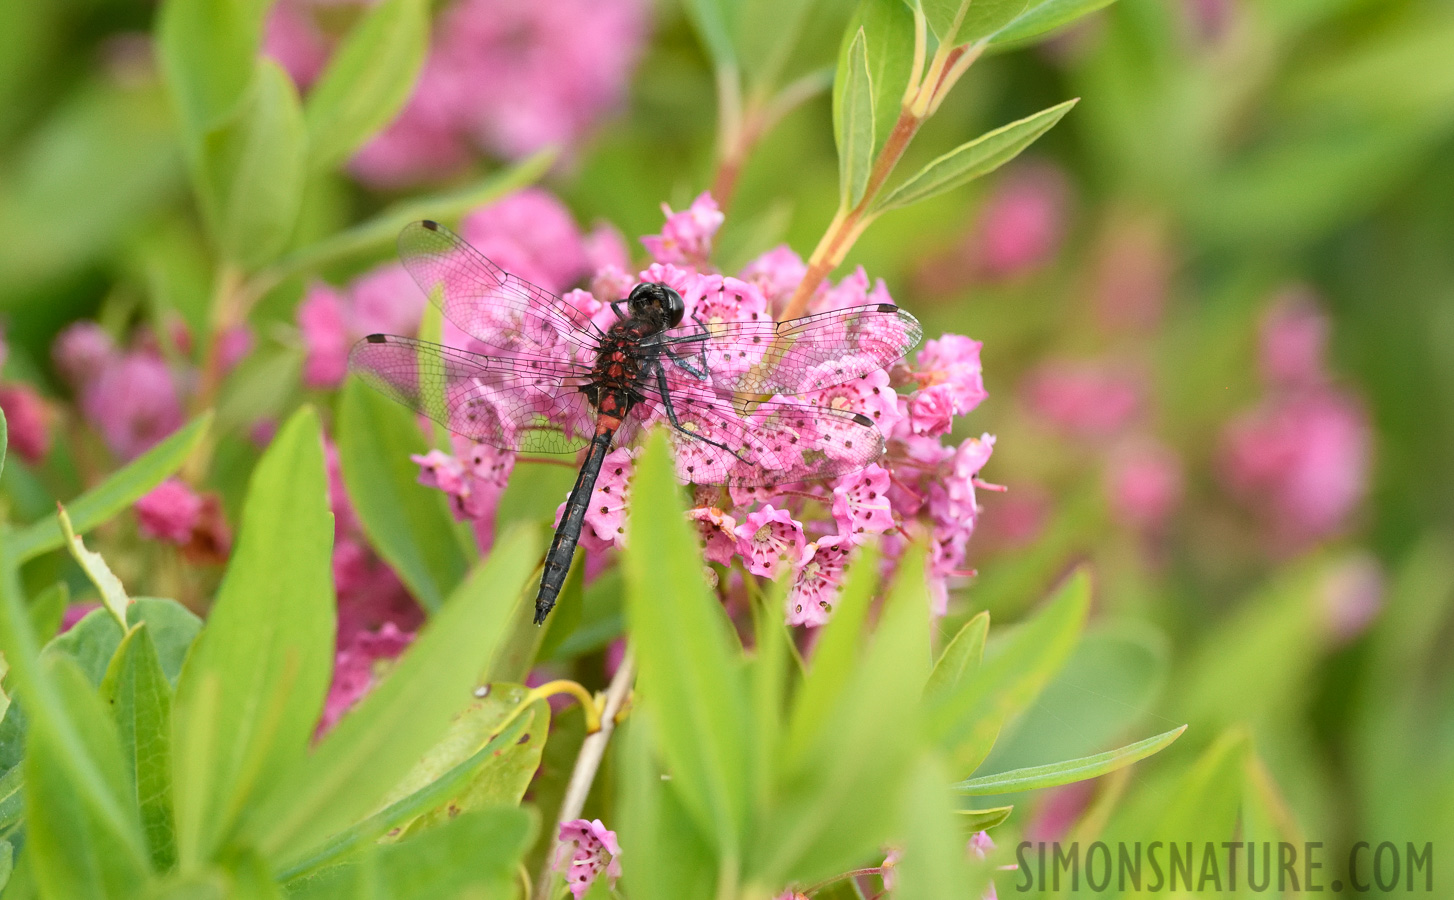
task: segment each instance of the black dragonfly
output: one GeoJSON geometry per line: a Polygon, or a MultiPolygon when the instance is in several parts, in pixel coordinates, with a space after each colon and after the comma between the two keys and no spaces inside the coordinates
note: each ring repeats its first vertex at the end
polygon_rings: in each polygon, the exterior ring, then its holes
{"type": "Polygon", "coordinates": [[[589,448],[547,555],[534,618],[542,624],[564,584],[602,463],[611,445],[635,442],[654,423],[670,429],[680,479],[693,484],[768,485],[831,477],[861,469],[884,453],[884,439],[869,417],[829,398],[832,388],[893,363],[915,346],[922,334],[917,320],[893,304],[878,303],[777,322],[765,316],[743,321],[703,321],[687,314],[687,303],[678,291],[660,282],[637,283],[626,298],[609,304],[615,319],[600,327],[585,310],[500,268],[443,226],[427,219],[405,227],[398,240],[401,261],[423,291],[459,329],[472,338],[471,349],[459,349],[393,335],[370,334],[351,350],[350,368],[372,386],[465,437],[500,448],[523,452],[566,454],[589,448]]]}

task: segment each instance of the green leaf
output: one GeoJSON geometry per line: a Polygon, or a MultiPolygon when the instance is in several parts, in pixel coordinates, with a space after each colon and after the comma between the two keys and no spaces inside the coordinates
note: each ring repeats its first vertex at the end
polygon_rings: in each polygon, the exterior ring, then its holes
{"type": "Polygon", "coordinates": [[[1079,100],[1072,99],[982,135],[935,159],[874,206],[876,212],[907,206],[938,195],[991,172],[1012,159],[1062,118],[1079,100]]]}
{"type": "Polygon", "coordinates": [[[24,765],[17,765],[0,776],[0,831],[7,835],[14,831],[17,825],[23,821],[25,799],[23,794],[24,782],[24,765]]]}
{"type": "Polygon", "coordinates": [[[1058,786],[1098,777],[1131,764],[1155,753],[1168,746],[1184,732],[1187,726],[1183,726],[1114,750],[1074,760],[1039,766],[1028,767],[966,780],[954,785],[954,791],[968,795],[993,795],[1058,786]]]}
{"type": "Polygon", "coordinates": [[[950,753],[955,771],[971,770],[983,759],[1005,719],[1024,710],[1071,654],[1079,638],[1089,606],[1090,584],[1088,575],[1081,569],[1071,575],[1046,607],[1026,623],[1012,630],[1002,642],[991,645],[991,652],[971,678],[965,679],[957,689],[928,702],[927,722],[931,737],[950,753]]]}
{"type": "Polygon", "coordinates": [[[47,659],[57,656],[66,656],[77,664],[93,686],[100,686],[108,666],[124,636],[124,629],[109,612],[102,607],[90,611],[71,628],[45,645],[42,651],[42,657],[47,659]]]}
{"type": "Polygon", "coordinates": [[[261,42],[263,18],[270,3],[265,0],[165,0],[157,16],[157,43],[162,71],[182,124],[187,144],[198,144],[203,134],[238,105],[249,85],[261,42]]]}
{"type": "Polygon", "coordinates": [[[1040,0],[1029,7],[990,36],[990,45],[996,45],[1023,42],[1059,28],[1108,5],[1115,0],[1040,0]]]}
{"type": "Polygon", "coordinates": [[[291,79],[275,62],[265,58],[258,61],[256,74],[247,95],[232,115],[204,135],[196,172],[197,188],[200,204],[215,244],[228,260],[249,271],[271,261],[284,249],[292,235],[302,199],[307,157],[307,133],[300,104],[291,79]]]}
{"type": "Polygon", "coordinates": [[[962,831],[974,832],[990,830],[1006,821],[1015,807],[1011,805],[980,810],[973,810],[959,809],[955,811],[958,817],[957,822],[962,831]]]}
{"type": "Polygon", "coordinates": [[[327,168],[346,159],[399,113],[415,84],[429,44],[430,4],[425,0],[386,0],[366,12],[333,54],[325,70],[309,91],[305,111],[311,161],[316,168],[327,168]]]}
{"type": "Polygon", "coordinates": [[[122,759],[128,770],[128,782],[139,810],[153,865],[158,871],[168,871],[177,860],[171,791],[171,689],[164,674],[148,627],[143,623],[131,630],[123,640],[101,686],[101,696],[109,705],[117,727],[122,759]]]}
{"type": "Polygon", "coordinates": [[[404,200],[363,222],[288,255],[259,277],[262,284],[273,285],[290,276],[316,270],[327,265],[377,252],[395,242],[400,231],[405,225],[422,218],[430,218],[447,223],[473,209],[490,203],[507,194],[533,183],[548,171],[559,154],[556,148],[546,148],[507,168],[489,175],[479,181],[451,191],[404,200]]]}
{"type": "Polygon", "coordinates": [[[289,886],[289,899],[352,897],[386,897],[395,900],[436,900],[440,898],[471,897],[490,898],[511,896],[519,861],[535,830],[532,818],[526,810],[504,808],[467,813],[409,840],[371,848],[351,863],[323,871],[289,886]]]}
{"type": "Polygon", "coordinates": [[[956,46],[970,43],[993,34],[1017,18],[1025,11],[1030,0],[940,0],[922,0],[922,6],[929,25],[941,43],[956,46]]]}
{"type": "Polygon", "coordinates": [[[119,625],[124,626],[127,619],[127,612],[130,600],[119,578],[114,575],[100,554],[88,550],[79,536],[75,533],[65,508],[60,506],[57,517],[71,554],[100,594],[103,607],[113,615],[119,625]]]}
{"type": "Polygon", "coordinates": [[[740,48],[744,72],[751,87],[761,91],[769,91],[776,85],[790,59],[809,16],[814,10],[815,0],[744,0],[736,4],[737,20],[737,44],[740,48]]]}
{"type": "Polygon", "coordinates": [[[56,636],[64,620],[64,613],[70,601],[69,585],[63,581],[58,581],[43,590],[30,602],[29,617],[36,636],[42,642],[47,641],[56,636]]]}
{"type": "Polygon", "coordinates": [[[876,146],[882,147],[898,119],[913,66],[915,43],[914,16],[910,5],[901,0],[865,0],[858,7],[846,33],[853,34],[861,27],[867,43],[867,68],[872,89],[876,146]]]}
{"type": "MultiPolygon", "coordinates": [[[[65,505],[74,527],[79,534],[89,532],[109,520],[177,471],[205,434],[211,421],[211,413],[204,413],[134,460],[112,474],[100,484],[65,505]]],[[[65,546],[65,539],[58,522],[53,516],[19,530],[11,537],[9,551],[18,563],[36,556],[65,546]]]]}
{"type": "Polygon", "coordinates": [[[178,685],[175,710],[177,844],[184,867],[209,859],[228,838],[248,800],[275,787],[278,775],[304,758],[324,701],[332,670],[335,621],[331,557],[333,531],[320,425],[315,411],[305,406],[283,426],[253,472],[235,548],[205,627],[187,658],[178,685]]]}
{"type": "Polygon", "coordinates": [[[187,653],[202,628],[201,620],[177,601],[165,598],[137,597],[128,609],[127,625],[133,628],[140,624],[145,623],[162,671],[169,684],[174,687],[179,677],[187,653]]]}
{"type": "Polygon", "coordinates": [[[968,863],[963,835],[950,804],[942,763],[930,757],[915,766],[902,802],[901,820],[904,824],[903,856],[895,866],[894,900],[958,900],[982,896],[985,874],[977,871],[968,863]]]}
{"type": "Polygon", "coordinates": [[[705,46],[720,78],[726,77],[725,72],[731,72],[730,78],[736,79],[737,57],[732,35],[734,29],[730,17],[735,8],[726,0],[683,0],[685,12],[699,38],[705,46]]]}
{"type": "MultiPolygon", "coordinates": [[[[511,807],[518,806],[540,763],[543,748],[550,729],[550,708],[546,701],[538,700],[519,716],[525,723],[525,730],[515,743],[484,761],[471,776],[432,809],[426,809],[406,827],[405,834],[412,834],[438,825],[459,813],[496,806],[511,807]]],[[[443,738],[431,748],[386,799],[384,805],[390,806],[407,796],[417,793],[475,755],[498,732],[525,697],[528,689],[521,685],[491,684],[486,698],[477,699],[456,716],[443,738]]]]}
{"type": "Polygon", "coordinates": [[[49,690],[24,692],[23,699],[34,713],[25,765],[26,799],[26,855],[31,858],[40,894],[47,897],[130,898],[138,895],[149,870],[136,804],[127,794],[125,774],[115,731],[103,705],[79,668],[64,655],[49,659],[41,676],[49,690]],[[48,699],[56,705],[40,711],[48,699]]]}
{"type": "Polygon", "coordinates": [[[834,131],[839,163],[840,207],[844,209],[852,208],[862,198],[873,163],[875,136],[875,111],[874,92],[869,66],[865,30],[860,27],[840,58],[834,81],[833,104],[834,131]]]}
{"type": "Polygon", "coordinates": [[[375,807],[448,728],[451,717],[470,703],[479,673],[486,670],[498,650],[507,621],[534,597],[526,597],[527,580],[538,563],[540,548],[535,529],[518,527],[501,538],[491,556],[464,581],[380,684],[338,722],[307,759],[278,775],[249,817],[246,829],[254,844],[281,868],[307,856],[312,846],[347,826],[375,807]]]}
{"type": "Polygon", "coordinates": [[[1114,818],[1111,831],[1118,836],[1124,835],[1129,839],[1162,840],[1169,843],[1191,841],[1199,848],[1206,841],[1217,843],[1232,840],[1236,828],[1248,763],[1251,756],[1250,739],[1245,729],[1239,727],[1223,732],[1184,774],[1161,790],[1147,792],[1138,805],[1126,804],[1114,818]]]}
{"type": "Polygon", "coordinates": [[[640,668],[638,687],[643,705],[655,711],[661,751],[672,775],[674,787],[700,828],[711,836],[725,865],[736,865],[746,824],[750,713],[736,636],[731,634],[719,603],[708,590],[695,534],[686,518],[665,434],[651,436],[636,468],[628,529],[631,538],[625,554],[628,622],[640,668]]]}
{"type": "Polygon", "coordinates": [[[474,754],[417,791],[397,800],[310,849],[308,855],[293,863],[280,873],[280,880],[289,881],[289,885],[309,880],[311,873],[335,865],[358,849],[383,837],[395,829],[436,807],[465,786],[481,767],[496,755],[514,744],[529,726],[529,718],[521,716],[510,723],[474,754]]]}
{"type": "Polygon", "coordinates": [[[967,674],[979,668],[989,627],[989,613],[983,610],[965,623],[946,647],[935,664],[925,687],[925,696],[935,700],[960,685],[967,674]]]}
{"type": "Polygon", "coordinates": [[[0,411],[0,474],[3,474],[3,469],[8,447],[8,424],[2,409],[0,411]]]}
{"type": "Polygon", "coordinates": [[[394,568],[414,596],[430,611],[438,610],[466,573],[470,564],[455,536],[445,493],[418,483],[418,467],[409,457],[429,451],[410,411],[352,377],[344,388],[339,408],[336,434],[343,477],[351,502],[374,549],[394,568]]]}

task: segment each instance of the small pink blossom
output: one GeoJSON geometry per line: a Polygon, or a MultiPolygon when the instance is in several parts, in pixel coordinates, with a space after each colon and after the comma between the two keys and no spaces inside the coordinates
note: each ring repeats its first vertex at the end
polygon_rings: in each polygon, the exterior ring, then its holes
{"type": "Polygon", "coordinates": [[[1174,451],[1159,442],[1149,439],[1133,440],[1116,448],[1109,457],[1106,484],[1112,511],[1120,520],[1136,529],[1155,529],[1162,525],[1180,501],[1183,490],[1183,475],[1181,463],[1174,451]]]}
{"type": "Polygon", "coordinates": [[[593,270],[581,232],[568,208],[556,197],[545,189],[532,187],[517,191],[471,213],[461,221],[460,235],[494,263],[520,278],[560,294],[593,270]]]}
{"type": "Polygon", "coordinates": [[[411,455],[411,460],[420,466],[419,484],[439,489],[448,497],[452,514],[457,520],[474,523],[481,547],[488,547],[493,541],[494,516],[513,469],[514,453],[460,438],[455,441],[458,457],[434,448],[424,455],[411,455]]]}
{"type": "Polygon", "coordinates": [[[329,389],[340,385],[347,373],[348,354],[354,342],[371,333],[414,334],[418,328],[426,301],[404,268],[395,262],[371,270],[358,278],[344,291],[318,282],[310,287],[297,312],[297,322],[305,349],[303,380],[308,387],[329,389]]]}
{"type": "Polygon", "coordinates": [[[841,591],[844,572],[853,545],[845,536],[822,537],[806,546],[798,562],[795,580],[786,600],[787,610],[787,625],[792,626],[803,625],[814,627],[826,624],[841,591]]]}
{"type": "Polygon", "coordinates": [[[100,431],[108,446],[122,459],[128,460],[148,449],[182,425],[183,413],[178,385],[164,360],[150,352],[138,351],[113,360],[105,366],[95,380],[82,389],[81,408],[87,419],[100,431]]]}
{"type": "Polygon", "coordinates": [[[1377,558],[1363,550],[1333,564],[1323,577],[1319,595],[1325,626],[1337,645],[1346,644],[1361,635],[1377,617],[1383,607],[1386,588],[1385,574],[1377,558]]]}
{"type": "Polygon", "coordinates": [[[1007,279],[1017,277],[1041,268],[1055,256],[1064,233],[1069,187],[1065,174],[1051,164],[1024,164],[999,181],[981,211],[980,219],[969,247],[974,267],[992,279],[1007,279]]]}
{"type": "Polygon", "coordinates": [[[704,266],[710,257],[713,237],[726,218],[709,192],[703,192],[693,202],[687,210],[674,213],[667,204],[661,205],[667,220],[660,235],[642,236],[641,241],[656,262],[666,264],[704,266]]]}
{"type": "Polygon", "coordinates": [[[1058,361],[1042,365],[1028,377],[1024,390],[1027,404],[1037,416],[1069,435],[1085,437],[1105,437],[1128,426],[1142,408],[1144,391],[1142,379],[1104,364],[1058,361]]]}
{"type": "Polygon", "coordinates": [[[8,448],[27,462],[33,464],[40,462],[48,454],[51,444],[50,422],[51,413],[42,397],[29,385],[21,383],[0,385],[0,407],[4,412],[8,429],[8,448]]]}
{"type": "Polygon", "coordinates": [[[245,323],[229,328],[219,336],[217,345],[218,363],[224,374],[234,369],[253,349],[254,341],[252,330],[245,323]]]}
{"type": "Polygon", "coordinates": [[[938,338],[927,341],[917,355],[913,378],[924,388],[941,388],[953,415],[960,416],[968,414],[987,398],[980,359],[982,343],[961,335],[945,334],[938,338]]]}
{"type": "Polygon", "coordinates": [[[52,347],[52,357],[59,372],[74,387],[80,389],[100,376],[101,372],[117,355],[117,349],[111,337],[100,325],[88,320],[80,320],[66,327],[57,337],[52,347]]]}
{"type": "Polygon", "coordinates": [[[774,576],[782,557],[800,559],[807,544],[802,524],[794,519],[790,511],[767,504],[760,509],[751,513],[736,528],[737,548],[752,573],[763,576],[774,576]]]}
{"type": "Polygon", "coordinates": [[[840,535],[853,544],[863,544],[870,535],[883,533],[895,525],[889,497],[890,473],[878,464],[871,464],[867,468],[840,477],[832,490],[832,513],[840,535]]]}
{"type": "Polygon", "coordinates": [[[805,275],[808,268],[800,256],[784,243],[768,251],[749,263],[740,274],[741,279],[754,285],[760,290],[770,307],[777,313],[785,304],[805,275]]]}
{"type": "Polygon", "coordinates": [[[139,499],[134,505],[141,531],[146,536],[181,546],[189,543],[203,513],[204,499],[179,479],[172,478],[167,480],[139,499]]]}
{"type": "Polygon", "coordinates": [[[631,268],[630,250],[625,237],[619,229],[607,222],[598,222],[592,230],[583,237],[582,242],[587,263],[590,270],[598,272],[607,268],[613,268],[623,272],[631,268]]]}
{"type": "Polygon", "coordinates": [[[949,387],[945,385],[937,385],[915,392],[906,399],[906,415],[910,429],[917,435],[938,436],[946,434],[951,430],[954,416],[954,406],[949,387]]]}
{"type": "Polygon", "coordinates": [[[707,560],[725,566],[729,565],[737,547],[735,531],[736,523],[732,516],[715,507],[701,507],[689,510],[688,517],[698,523],[699,532],[703,539],[705,546],[704,556],[707,560]]]}
{"type": "Polygon", "coordinates": [[[1327,379],[1325,355],[1331,328],[1327,317],[1318,307],[1316,298],[1306,289],[1293,289],[1280,296],[1265,318],[1261,329],[1260,364],[1264,376],[1271,385],[1282,387],[1316,386],[1327,379]]]}
{"type": "Polygon", "coordinates": [[[347,360],[351,337],[345,315],[342,295],[336,289],[323,285],[314,285],[308,291],[297,312],[297,319],[305,351],[303,379],[306,386],[318,388],[335,387],[342,383],[347,371],[347,360]]]}
{"type": "Polygon", "coordinates": [[[334,673],[317,733],[322,734],[330,730],[342,715],[366,695],[376,683],[380,663],[396,659],[412,642],[415,635],[411,632],[401,632],[393,622],[386,622],[377,631],[359,634],[351,645],[338,650],[335,657],[334,673]]]}
{"type": "MultiPolygon", "coordinates": [[[[630,481],[634,473],[634,450],[621,447],[613,450],[604,457],[600,474],[593,489],[580,539],[581,546],[589,553],[625,546],[627,515],[630,492],[630,481]]],[[[555,523],[557,528],[564,517],[569,496],[557,507],[555,523]]]]}
{"type": "Polygon", "coordinates": [[[577,900],[585,895],[597,877],[604,873],[611,888],[621,875],[620,848],[616,833],[604,827],[600,820],[577,819],[561,824],[557,838],[558,842],[552,858],[552,868],[563,875],[573,896],[577,900]]]}

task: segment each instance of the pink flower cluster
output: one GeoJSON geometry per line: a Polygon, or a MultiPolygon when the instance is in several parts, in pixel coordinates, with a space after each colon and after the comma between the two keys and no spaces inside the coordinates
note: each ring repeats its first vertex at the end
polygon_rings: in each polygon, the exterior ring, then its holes
{"type": "MultiPolygon", "coordinates": [[[[720,490],[692,511],[710,561],[729,567],[739,558],[745,571],[765,577],[788,571],[794,582],[787,601],[787,620],[794,625],[822,625],[828,618],[839,593],[845,566],[856,548],[882,534],[888,559],[896,559],[913,536],[922,536],[931,545],[930,586],[936,613],[946,611],[949,580],[964,575],[965,551],[978,516],[979,473],[990,457],[994,441],[987,435],[954,444],[944,443],[956,420],[974,410],[985,397],[978,342],[954,334],[928,341],[912,361],[797,398],[805,402],[869,416],[887,439],[888,453],[876,462],[831,480],[720,490]]],[[[685,211],[668,213],[662,233],[641,239],[656,261],[635,276],[623,277],[624,261],[594,257],[593,289],[609,288],[602,297],[584,290],[570,291],[563,299],[606,328],[615,318],[608,305],[638,281],[666,281],[682,294],[688,314],[709,325],[714,321],[769,320],[783,305],[806,270],[801,258],[784,246],[763,254],[734,278],[703,268],[723,218],[711,196],[702,195],[685,211]]],[[[414,459],[423,467],[422,482],[445,489],[458,516],[478,523],[493,518],[494,504],[513,463],[508,452],[459,446],[454,457],[438,452],[414,459]]],[[[607,455],[587,513],[580,543],[591,561],[624,544],[635,450],[621,445],[607,455]]],[[[825,285],[810,302],[809,313],[892,302],[882,281],[872,284],[861,267],[834,285],[825,285]]],[[[587,411],[578,409],[562,423],[568,433],[589,434],[587,411]]],[[[686,453],[678,462],[683,477],[689,481],[694,460],[686,453]]],[[[446,329],[446,343],[469,347],[468,338],[446,329]]],[[[550,214],[548,208],[535,201],[538,216],[550,214]]],[[[526,222],[512,232],[530,234],[526,222]]],[[[519,265],[530,266],[528,252],[519,265]]]]}
{"type": "Polygon", "coordinates": [[[1329,326],[1313,298],[1303,291],[1292,291],[1277,299],[1262,326],[1261,367],[1269,392],[1258,404],[1235,417],[1226,427],[1220,450],[1220,473],[1232,495],[1267,521],[1274,537],[1287,549],[1294,549],[1339,532],[1366,491],[1371,450],[1371,436],[1367,413],[1358,398],[1335,383],[1324,356],[1329,326]]]}
{"type": "MultiPolygon", "coordinates": [[[[649,5],[641,0],[453,0],[438,17],[428,57],[408,103],[396,120],[357,154],[351,168],[362,180],[378,186],[402,185],[455,173],[468,164],[475,147],[504,158],[520,158],[548,145],[573,145],[621,102],[647,33],[649,5]]],[[[339,0],[283,0],[272,7],[264,47],[304,86],[320,74],[337,39],[324,24],[339,0]]]]}
{"type": "Polygon", "coordinates": [[[563,875],[570,891],[576,900],[584,896],[598,877],[604,872],[612,889],[621,874],[620,847],[615,832],[606,828],[600,820],[577,819],[562,824],[559,829],[558,840],[552,862],[552,868],[563,875]]]}
{"type": "MultiPolygon", "coordinates": [[[[0,382],[0,409],[4,412],[8,434],[8,449],[27,462],[33,464],[40,462],[48,453],[51,445],[50,427],[52,416],[48,405],[36,390],[24,382],[0,382]]],[[[0,336],[0,367],[8,356],[8,346],[0,336]]]]}

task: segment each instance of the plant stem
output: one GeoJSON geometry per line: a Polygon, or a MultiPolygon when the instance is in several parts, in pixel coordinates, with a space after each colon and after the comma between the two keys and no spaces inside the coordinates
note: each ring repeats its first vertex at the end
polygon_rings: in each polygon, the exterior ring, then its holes
{"type": "Polygon", "coordinates": [[[607,689],[601,711],[600,730],[586,737],[581,747],[559,810],[554,834],[541,869],[533,896],[538,900],[549,900],[554,883],[555,874],[552,868],[554,853],[561,825],[579,818],[610,739],[615,730],[617,717],[622,709],[634,683],[634,658],[628,649],[607,689]]]}

